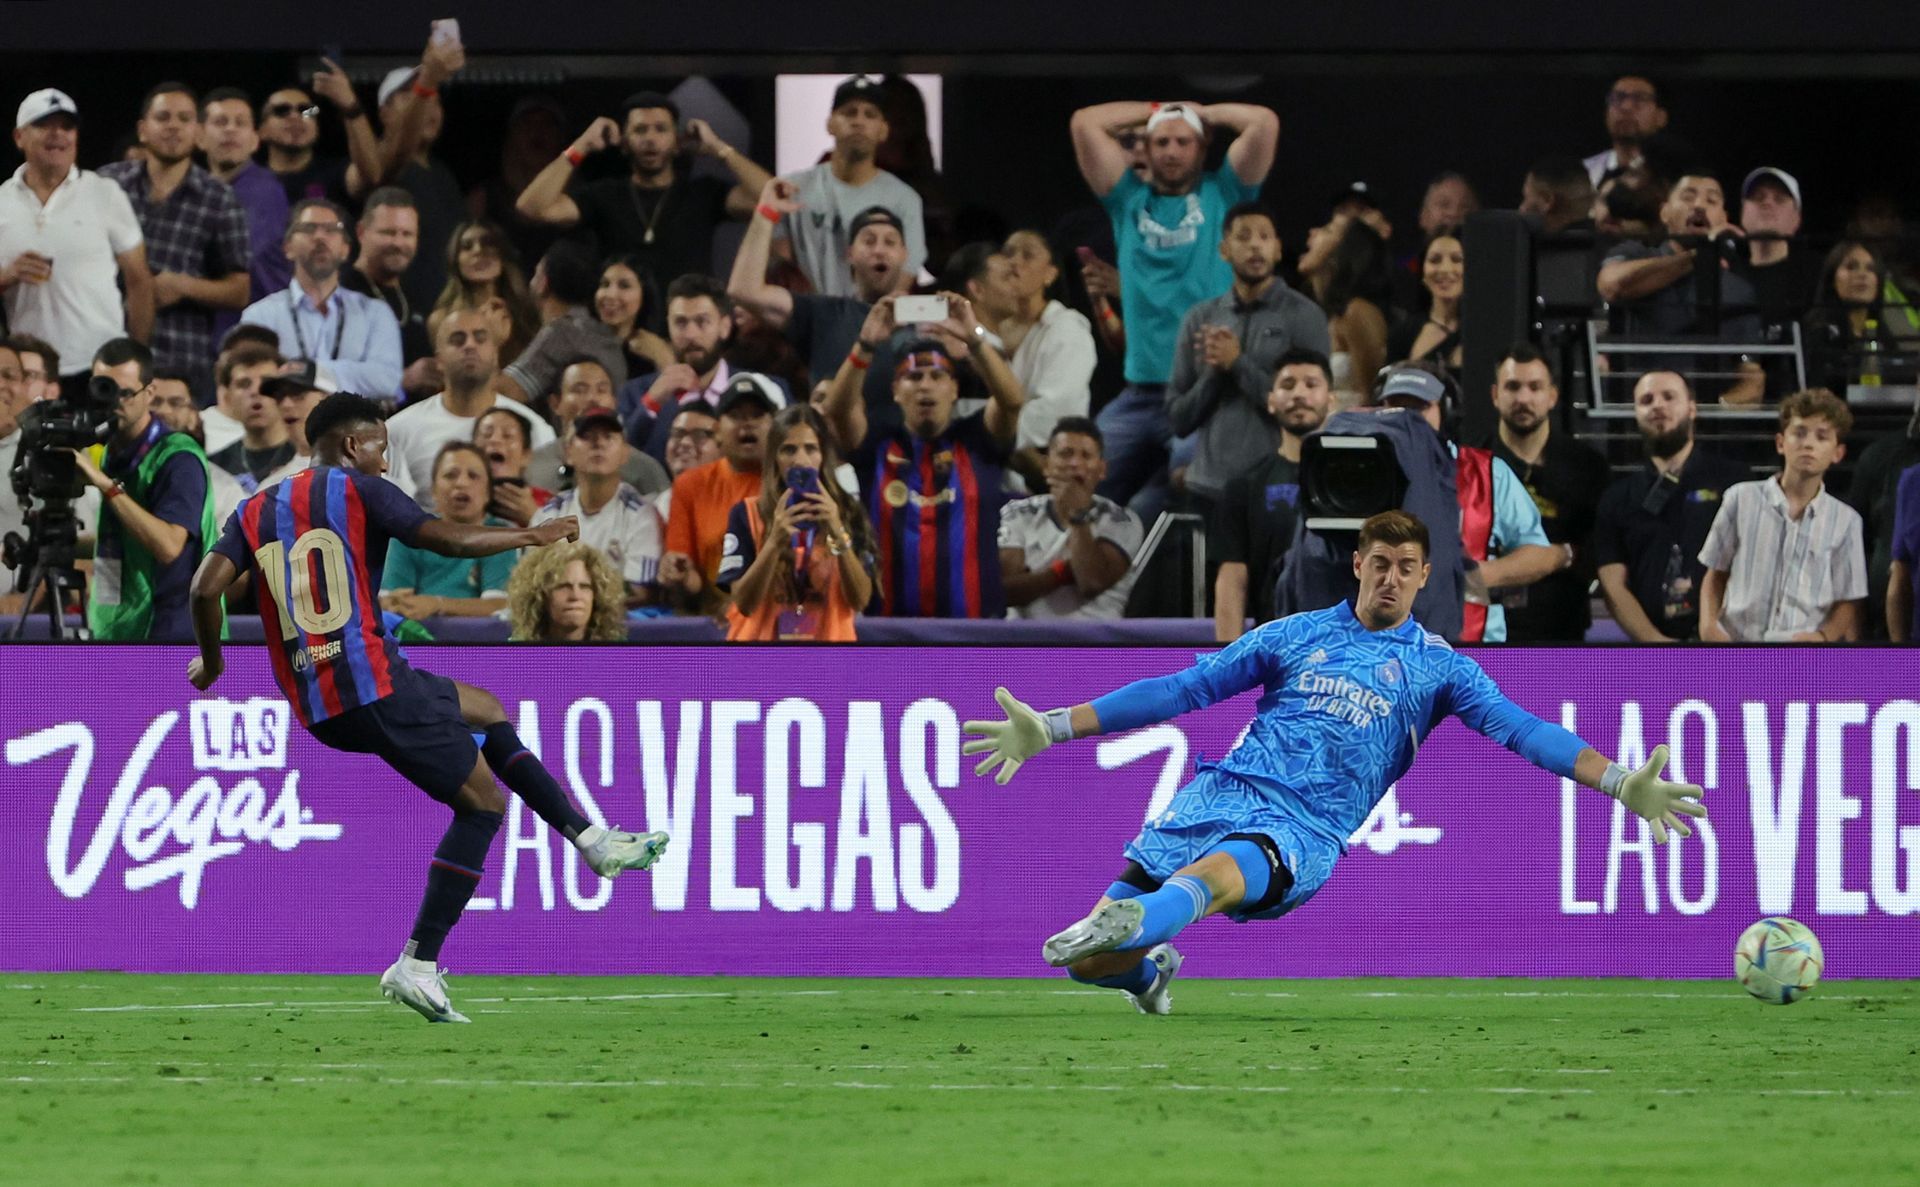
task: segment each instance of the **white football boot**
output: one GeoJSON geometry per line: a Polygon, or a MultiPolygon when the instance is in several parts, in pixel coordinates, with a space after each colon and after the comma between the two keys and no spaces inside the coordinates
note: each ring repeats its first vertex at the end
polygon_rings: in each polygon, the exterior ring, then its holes
{"type": "Polygon", "coordinates": [[[450,1023],[467,1023],[471,1020],[452,1008],[442,972],[433,961],[425,961],[402,955],[380,977],[381,992],[388,999],[410,1007],[431,1022],[450,1023]]]}
{"type": "Polygon", "coordinates": [[[632,833],[613,828],[591,826],[579,834],[577,846],[588,866],[601,877],[612,878],[629,869],[646,869],[658,860],[670,839],[665,832],[632,833]]]}
{"type": "Polygon", "coordinates": [[[1121,947],[1138,929],[1146,909],[1137,899],[1121,899],[1098,907],[1088,916],[1049,938],[1043,945],[1043,957],[1053,967],[1065,967],[1085,957],[1121,947]]]}
{"type": "Polygon", "coordinates": [[[1145,959],[1159,970],[1151,987],[1140,993],[1128,995],[1136,1009],[1144,1015],[1167,1015],[1171,1013],[1171,985],[1185,959],[1171,944],[1162,943],[1149,950],[1145,959]]]}

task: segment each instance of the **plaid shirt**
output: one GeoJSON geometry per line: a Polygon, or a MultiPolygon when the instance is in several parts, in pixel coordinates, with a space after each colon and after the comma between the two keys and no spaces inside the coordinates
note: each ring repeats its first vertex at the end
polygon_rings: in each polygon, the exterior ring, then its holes
{"type": "MultiPolygon", "coordinates": [[[[152,201],[150,180],[144,161],[121,161],[102,166],[99,173],[117,183],[126,192],[145,235],[149,268],[154,272],[172,272],[196,278],[217,279],[249,270],[250,252],[246,214],[231,189],[199,165],[191,165],[184,180],[161,202],[152,201]]],[[[189,300],[156,312],[152,344],[156,365],[189,369],[210,379],[215,347],[212,335],[214,310],[189,300]]]]}

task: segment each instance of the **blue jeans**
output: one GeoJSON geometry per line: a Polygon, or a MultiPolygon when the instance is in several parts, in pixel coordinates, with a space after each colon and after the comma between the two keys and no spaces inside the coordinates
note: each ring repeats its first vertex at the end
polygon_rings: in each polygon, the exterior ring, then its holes
{"type": "Polygon", "coordinates": [[[1103,435],[1108,474],[1096,493],[1132,509],[1149,529],[1169,501],[1168,468],[1186,465],[1197,450],[1197,434],[1175,439],[1165,411],[1165,384],[1130,384],[1100,411],[1096,421],[1103,435]]]}

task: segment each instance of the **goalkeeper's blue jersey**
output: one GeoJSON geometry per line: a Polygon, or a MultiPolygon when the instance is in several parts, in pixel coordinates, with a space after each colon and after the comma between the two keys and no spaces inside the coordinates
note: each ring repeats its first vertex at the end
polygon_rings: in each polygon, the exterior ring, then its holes
{"type": "Polygon", "coordinates": [[[1346,603],[1269,622],[1179,674],[1136,682],[1093,702],[1105,733],[1129,729],[1198,709],[1256,687],[1263,688],[1256,716],[1244,740],[1215,767],[1248,782],[1269,797],[1277,809],[1343,847],[1392,784],[1408,770],[1422,741],[1448,714],[1547,770],[1569,777],[1584,743],[1565,729],[1542,720],[1511,702],[1477,664],[1410,618],[1392,630],[1368,631],[1346,603]]]}

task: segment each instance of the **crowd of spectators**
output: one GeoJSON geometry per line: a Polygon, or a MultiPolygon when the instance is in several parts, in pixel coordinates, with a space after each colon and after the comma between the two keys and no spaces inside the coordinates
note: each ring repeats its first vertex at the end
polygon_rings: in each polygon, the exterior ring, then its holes
{"type": "MultiPolygon", "coordinates": [[[[1592,301],[1627,338],[1689,335],[1758,344],[1803,330],[1810,378],[1786,391],[1765,364],[1744,358],[1703,381],[1680,355],[1627,373],[1644,463],[1615,469],[1569,427],[1556,360],[1526,342],[1507,350],[1488,394],[1498,425],[1487,441],[1460,440],[1468,220],[1482,201],[1465,176],[1441,173],[1421,196],[1416,250],[1396,259],[1393,222],[1366,181],[1340,186],[1293,261],[1262,193],[1283,131],[1275,111],[1249,103],[1115,101],[1078,110],[1064,131],[1111,234],[1111,258],[1035,227],[976,244],[929,243],[932,170],[886,167],[915,158],[895,79],[847,78],[822,114],[833,147],[816,165],[779,177],[661,93],[639,92],[568,140],[557,105],[536,95],[513,108],[498,178],[468,195],[433,150],[445,126],[438,94],[465,66],[459,44],[440,40],[364,98],[334,63],[265,96],[160,82],[133,114],[131,151],[95,172],[77,166],[82,113],[61,90],[37,90],[19,102],[14,139],[26,162],[0,189],[0,471],[12,469],[27,409],[96,378],[118,393],[105,446],[78,455],[89,619],[95,638],[186,639],[185,578],[235,505],[310,463],[303,416],[326,392],[352,389],[388,406],[389,478],[423,507],[460,522],[524,524],[577,516],[582,538],[529,556],[458,562],[396,546],[387,557],[381,605],[404,619],[499,616],[524,640],[619,639],[630,616],[706,615],[737,639],[855,639],[862,616],[1113,619],[1128,613],[1149,531],[1168,509],[1205,521],[1211,611],[1222,642],[1276,615],[1279,575],[1302,532],[1302,450],[1333,414],[1355,409],[1420,425],[1445,447],[1465,567],[1462,641],[1575,642],[1591,632],[1596,602],[1632,641],[1832,641],[1913,634],[1920,547],[1920,430],[1867,444],[1844,500],[1828,488],[1855,426],[1847,398],[1920,323],[1906,308],[1912,282],[1864,232],[1819,255],[1799,240],[1803,190],[1786,170],[1761,164],[1732,186],[1673,135],[1658,90],[1643,77],[1619,78],[1604,96],[1605,151],[1542,157],[1515,188],[1536,233],[1592,242],[1592,301]],[[1777,408],[1779,472],[1763,477],[1696,437],[1702,405],[1753,407],[1777,408]],[[340,123],[348,155],[316,154],[321,121],[340,123]],[[618,177],[582,173],[602,153],[625,161],[618,177]],[[726,224],[746,223],[728,262],[726,224]]],[[[21,499],[0,480],[0,531],[22,529],[21,499]]],[[[113,136],[111,115],[88,112],[86,136],[113,136]]]]}

